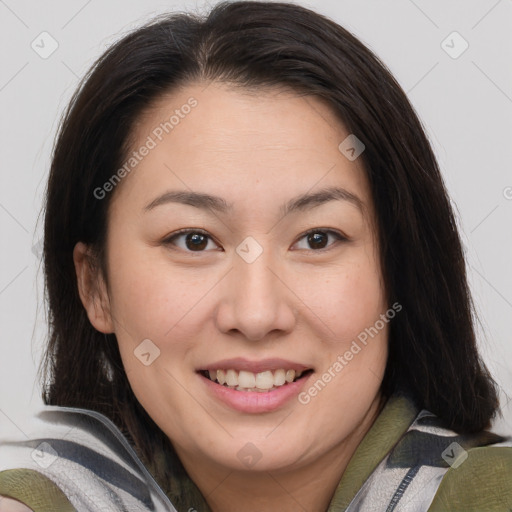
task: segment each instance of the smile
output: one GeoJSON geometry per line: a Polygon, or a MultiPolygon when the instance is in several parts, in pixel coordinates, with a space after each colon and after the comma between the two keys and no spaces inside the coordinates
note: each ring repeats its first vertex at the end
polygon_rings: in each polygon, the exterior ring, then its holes
{"type": "Polygon", "coordinates": [[[231,358],[200,366],[196,372],[204,385],[207,396],[229,408],[246,414],[269,413],[280,409],[293,401],[304,388],[314,373],[314,369],[303,364],[279,358],[274,358],[256,361],[252,361],[244,358],[231,358]]]}
{"type": "Polygon", "coordinates": [[[281,368],[273,371],[269,370],[257,373],[245,370],[226,369],[210,370],[202,370],[201,373],[210,380],[228,388],[239,391],[258,392],[265,392],[272,391],[300,379],[304,374],[313,372],[310,370],[303,370],[285,369],[281,368]]]}

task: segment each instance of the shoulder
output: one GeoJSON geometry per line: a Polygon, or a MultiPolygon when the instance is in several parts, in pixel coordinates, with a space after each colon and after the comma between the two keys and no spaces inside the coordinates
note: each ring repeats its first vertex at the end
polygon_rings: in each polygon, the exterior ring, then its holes
{"type": "Polygon", "coordinates": [[[58,510],[64,512],[72,512],[75,510],[64,493],[51,479],[35,470],[24,468],[16,468],[7,470],[0,471],[0,512],[25,512],[35,510],[58,510]]]}
{"type": "Polygon", "coordinates": [[[91,510],[113,510],[124,509],[139,512],[153,510],[175,510],[168,498],[145,466],[121,431],[107,418],[96,412],[79,409],[50,407],[38,414],[35,431],[35,436],[0,442],[0,495],[17,499],[33,509],[40,510],[32,504],[42,499],[49,505],[41,510],[53,510],[72,511],[76,508],[91,510]],[[59,508],[54,505],[59,502],[59,508]]]}
{"type": "Polygon", "coordinates": [[[492,511],[512,510],[512,443],[505,446],[489,446],[470,448],[459,457],[460,464],[453,464],[443,477],[428,512],[439,512],[447,510],[471,512],[483,510],[492,511]]]}
{"type": "Polygon", "coordinates": [[[448,429],[442,420],[427,410],[422,410],[364,484],[348,510],[362,510],[361,505],[367,504],[378,505],[374,510],[394,509],[400,501],[400,510],[439,512],[444,511],[512,511],[512,437],[504,437],[490,431],[463,434],[448,429]]]}

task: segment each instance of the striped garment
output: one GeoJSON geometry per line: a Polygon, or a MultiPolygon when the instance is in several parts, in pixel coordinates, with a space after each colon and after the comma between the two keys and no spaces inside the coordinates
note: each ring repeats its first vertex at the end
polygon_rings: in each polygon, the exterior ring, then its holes
{"type": "MultiPolygon", "coordinates": [[[[505,437],[486,431],[470,435],[460,435],[443,427],[439,418],[425,410],[419,411],[407,397],[395,395],[389,399],[381,413],[358,447],[339,483],[327,512],[383,511],[387,512],[494,511],[512,511],[512,437],[505,437]]],[[[38,439],[5,441],[0,442],[0,494],[19,499],[37,512],[150,511],[211,512],[203,496],[197,491],[188,493],[193,496],[191,503],[171,503],[173,481],[166,488],[160,487],[139,459],[119,429],[105,417],[97,413],[81,409],[47,407],[37,417],[38,439]]],[[[190,479],[186,484],[187,489],[197,489],[190,479]]]]}
{"type": "MultiPolygon", "coordinates": [[[[456,479],[458,469],[468,460],[470,450],[479,447],[508,447],[508,456],[512,459],[512,438],[506,439],[493,433],[484,431],[474,435],[461,436],[450,430],[442,428],[439,418],[423,409],[417,416],[406,433],[392,450],[377,467],[363,485],[346,510],[348,512],[355,512],[361,510],[369,510],[392,512],[421,512],[428,511],[443,479],[449,470],[456,479]]],[[[510,490],[512,490],[512,473],[510,476],[510,490]]],[[[461,481],[463,487],[472,483],[461,481]]]]}
{"type": "MultiPolygon", "coordinates": [[[[34,501],[25,503],[35,511],[46,510],[56,512],[72,511],[87,512],[133,512],[162,511],[177,512],[174,507],[137,456],[119,429],[103,415],[88,410],[50,406],[39,413],[36,419],[36,431],[41,434],[37,439],[20,441],[3,441],[0,445],[0,470],[13,470],[0,472],[0,495],[5,495],[25,501],[24,492],[19,494],[24,478],[27,482],[26,488],[30,494],[29,483],[39,480],[43,494],[52,494],[51,506],[45,503],[34,506],[34,501]],[[57,490],[51,483],[56,484],[57,490]]],[[[39,500],[40,496],[31,496],[31,500],[39,500]]]]}

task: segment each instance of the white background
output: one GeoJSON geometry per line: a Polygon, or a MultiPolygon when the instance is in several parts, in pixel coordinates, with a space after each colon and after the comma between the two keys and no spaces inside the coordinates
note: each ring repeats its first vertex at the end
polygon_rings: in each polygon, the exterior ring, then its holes
{"type": "MultiPolygon", "coordinates": [[[[359,37],[386,63],[408,95],[421,118],[433,145],[457,211],[468,258],[470,280],[480,318],[479,341],[484,358],[500,385],[504,417],[493,426],[497,432],[512,433],[512,345],[510,341],[512,322],[512,66],[512,0],[391,0],[316,0],[299,3],[329,16],[359,37]],[[456,30],[470,46],[455,60],[445,52],[440,44],[456,30]]],[[[2,329],[0,343],[0,432],[18,434],[26,417],[42,404],[37,374],[45,333],[45,320],[40,262],[33,247],[41,237],[42,217],[38,222],[49,164],[50,152],[60,116],[79,80],[97,57],[120,36],[157,13],[178,9],[204,12],[212,2],[127,0],[53,0],[46,1],[0,0],[0,41],[2,50],[0,72],[1,149],[0,182],[0,224],[2,249],[0,253],[0,309],[2,329]],[[58,49],[47,59],[41,58],[30,46],[46,30],[58,43],[58,49]]],[[[460,40],[451,36],[445,44],[453,46],[452,52],[462,48],[460,40]]]]}

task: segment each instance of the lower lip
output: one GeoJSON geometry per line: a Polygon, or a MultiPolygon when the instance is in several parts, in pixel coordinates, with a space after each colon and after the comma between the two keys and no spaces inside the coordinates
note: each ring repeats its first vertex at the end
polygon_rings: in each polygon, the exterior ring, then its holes
{"type": "Polygon", "coordinates": [[[298,395],[312,374],[312,372],[294,382],[283,385],[271,391],[261,392],[238,391],[212,381],[199,373],[198,374],[203,381],[210,392],[217,398],[224,403],[237,410],[246,413],[259,413],[270,412],[278,409],[284,405],[294,397],[298,395]]]}

